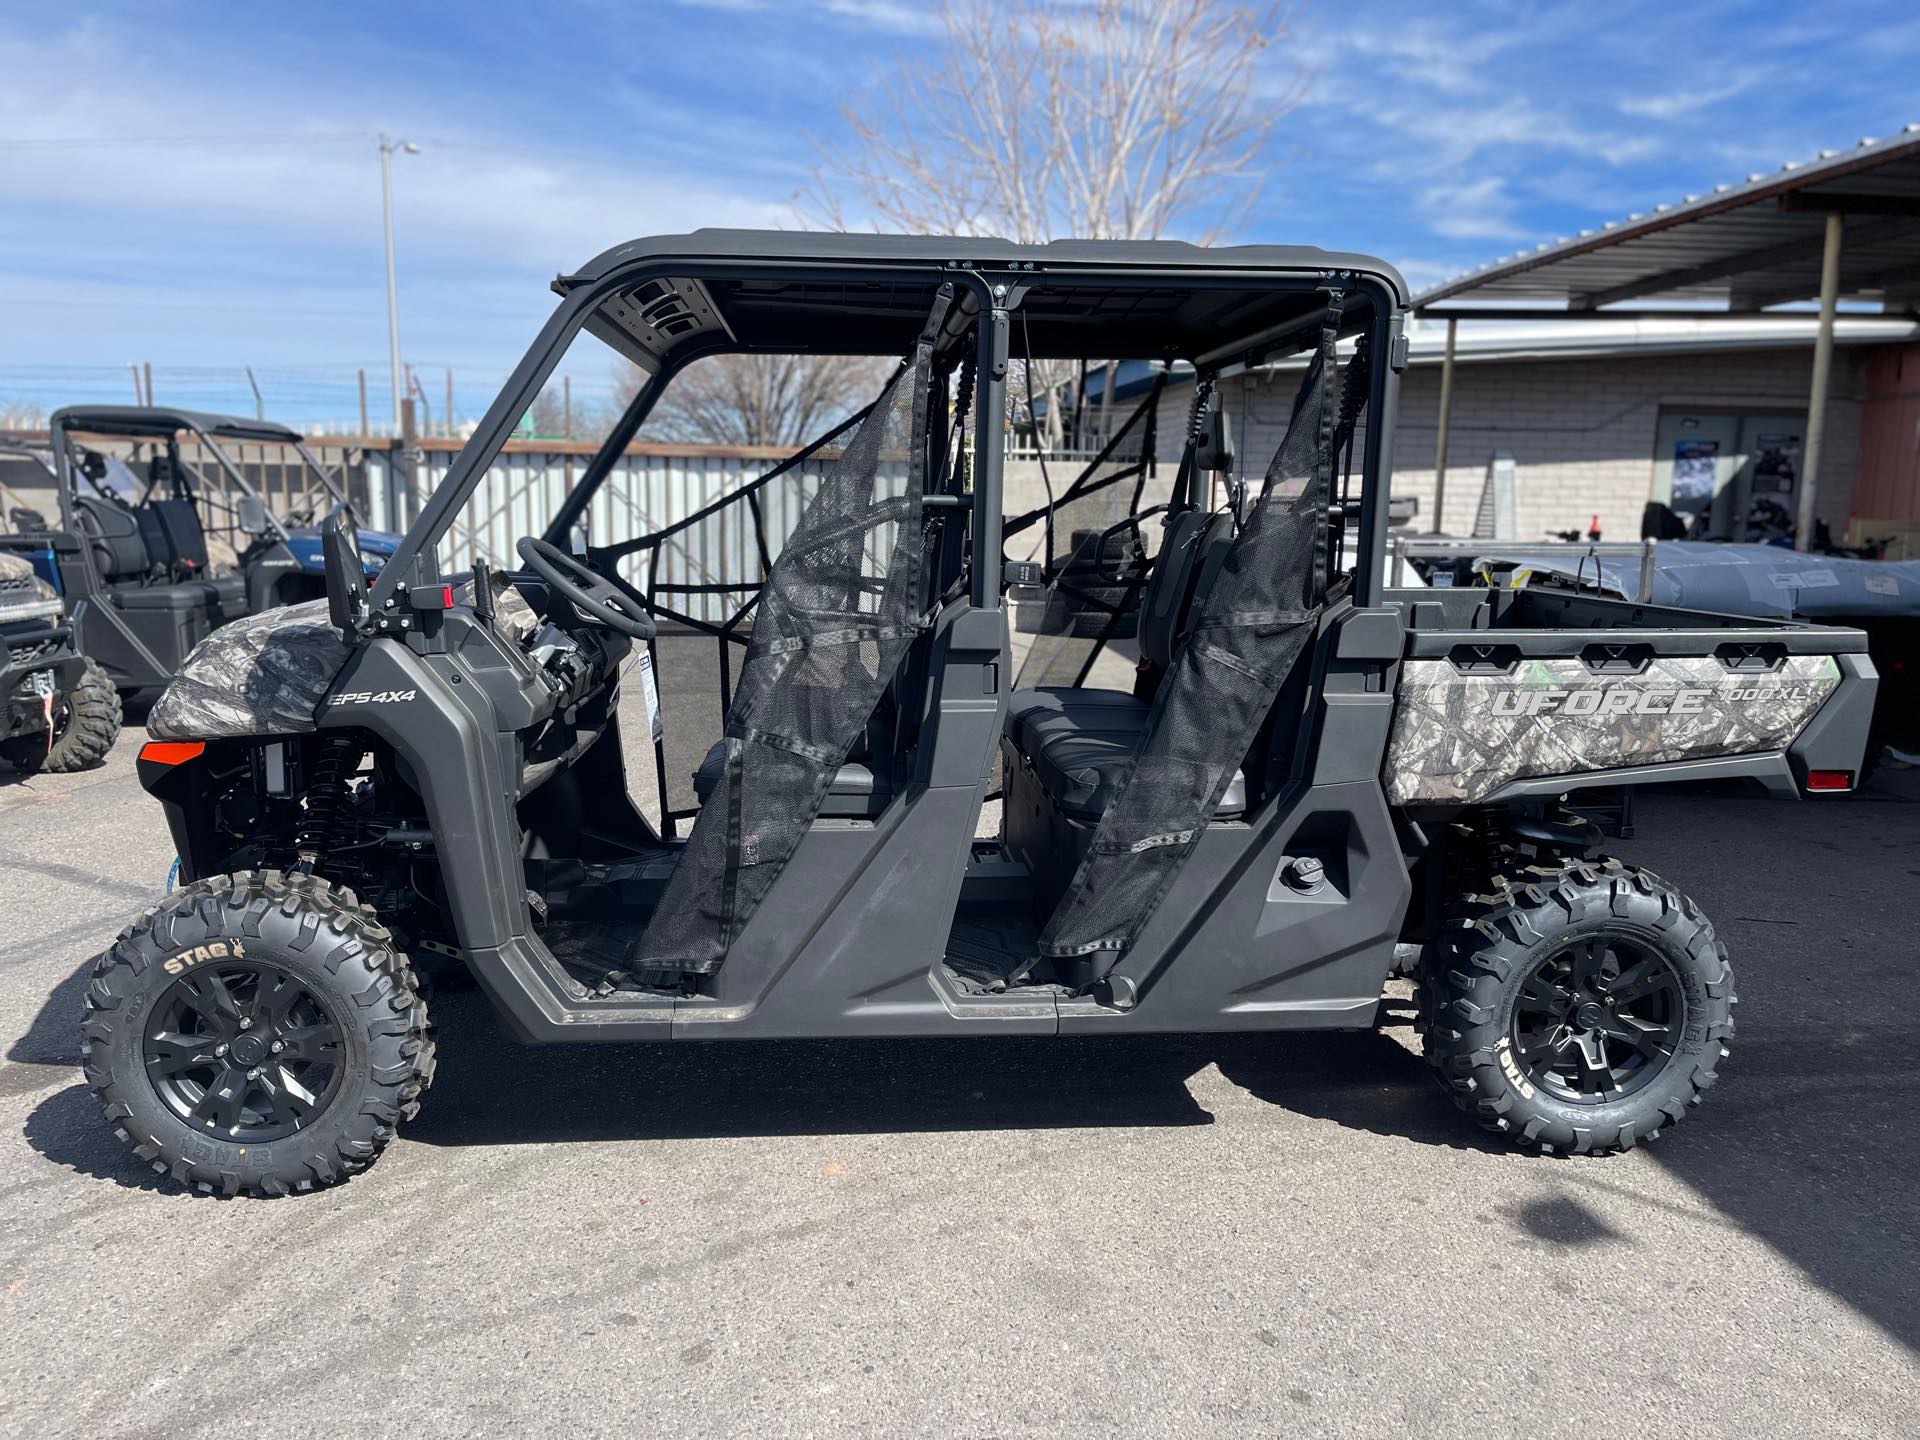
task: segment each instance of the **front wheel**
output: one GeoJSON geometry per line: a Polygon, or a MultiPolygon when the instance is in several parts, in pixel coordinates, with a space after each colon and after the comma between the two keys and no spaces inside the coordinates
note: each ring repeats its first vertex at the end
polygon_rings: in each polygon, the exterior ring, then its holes
{"type": "Polygon", "coordinates": [[[373,912],[348,891],[315,877],[268,871],[213,877],[184,887],[135,921],[95,963],[82,1042],[86,1078],[117,1135],[156,1170],[199,1192],[286,1194],[332,1184],[369,1165],[390,1143],[401,1120],[413,1117],[434,1070],[434,1047],[415,974],[373,912]]]}
{"type": "Polygon", "coordinates": [[[1420,984],[1425,1056],[1444,1088],[1484,1128],[1523,1144],[1575,1154],[1624,1150],[1679,1121],[1715,1081],[1733,1031],[1734,985],[1725,949],[1695,904],[1655,874],[1612,860],[1533,866],[1493,879],[1487,894],[1471,897],[1421,968],[1420,984]]]}
{"type": "Polygon", "coordinates": [[[98,763],[112,747],[120,732],[123,717],[121,699],[109,675],[90,658],[84,660],[80,678],[70,693],[56,701],[51,711],[52,732],[19,737],[0,743],[0,754],[19,770],[65,773],[89,768],[98,763]]]}

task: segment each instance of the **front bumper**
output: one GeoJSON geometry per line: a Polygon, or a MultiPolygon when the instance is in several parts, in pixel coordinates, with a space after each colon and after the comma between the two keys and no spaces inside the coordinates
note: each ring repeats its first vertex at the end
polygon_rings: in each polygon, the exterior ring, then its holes
{"type": "Polygon", "coordinates": [[[5,663],[0,665],[0,739],[45,734],[45,710],[32,678],[39,673],[51,673],[55,698],[69,693],[79,682],[85,666],[84,657],[74,648],[72,626],[63,623],[7,627],[0,635],[6,649],[5,663]]]}

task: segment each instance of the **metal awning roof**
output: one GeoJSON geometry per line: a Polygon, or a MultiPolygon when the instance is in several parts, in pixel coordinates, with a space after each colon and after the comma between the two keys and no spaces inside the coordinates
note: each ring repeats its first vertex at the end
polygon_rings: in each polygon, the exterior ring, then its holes
{"type": "Polygon", "coordinates": [[[1890,313],[1920,311],[1920,125],[1909,125],[1897,135],[1762,174],[1509,257],[1436,286],[1414,299],[1415,309],[1436,316],[1651,313],[1647,307],[1686,303],[1693,313],[1754,314],[1780,304],[1811,299],[1819,293],[1827,214],[1843,216],[1838,301],[1877,303],[1890,313]]]}

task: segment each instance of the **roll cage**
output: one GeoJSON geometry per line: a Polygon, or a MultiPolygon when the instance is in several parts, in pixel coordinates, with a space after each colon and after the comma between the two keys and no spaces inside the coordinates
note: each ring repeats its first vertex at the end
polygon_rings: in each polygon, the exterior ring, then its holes
{"type": "MultiPolygon", "coordinates": [[[[187,485],[195,504],[216,504],[233,513],[233,504],[217,497],[226,489],[260,503],[270,538],[285,541],[289,533],[281,517],[267,503],[240,465],[234,463],[220,440],[290,446],[333,504],[348,505],[348,496],[329,469],[312,453],[299,433],[272,422],[167,407],[75,406],[58,410],[49,418],[49,440],[63,523],[70,528],[77,524],[73,501],[83,482],[102,495],[106,493],[86,470],[77,436],[163,445],[173,474],[187,485]],[[213,485],[180,455],[179,436],[190,434],[218,469],[223,485],[213,485]]],[[[156,497],[157,481],[150,477],[144,491],[131,499],[134,506],[156,497]]]]}
{"type": "Polygon", "coordinates": [[[947,344],[972,330],[979,397],[974,409],[970,535],[972,600],[977,609],[997,609],[1001,599],[1002,469],[1009,361],[1024,340],[1036,359],[1127,356],[1190,363],[1203,374],[1233,374],[1310,345],[1331,289],[1353,294],[1348,334],[1364,332],[1387,364],[1372,366],[1369,437],[1358,501],[1351,507],[1358,533],[1357,603],[1373,603],[1383,587],[1389,457],[1408,292],[1398,273],[1375,259],[1305,247],[1201,248],[1178,242],[1059,242],[1031,247],[990,239],[704,231],[637,241],[605,252],[579,271],[554,280],[559,303],[398,547],[368,598],[376,629],[403,590],[431,586],[441,575],[436,549],[579,333],[592,333],[647,374],[543,534],[552,543],[564,541],[678,372],[709,355],[755,351],[894,356],[905,351],[940,285],[955,287],[947,344]]]}

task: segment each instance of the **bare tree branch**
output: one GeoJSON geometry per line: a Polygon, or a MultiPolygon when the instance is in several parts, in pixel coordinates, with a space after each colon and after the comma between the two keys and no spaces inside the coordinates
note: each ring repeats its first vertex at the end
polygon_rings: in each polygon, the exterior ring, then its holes
{"type": "MultiPolygon", "coordinates": [[[[1276,54],[1297,24],[1289,3],[1236,4],[1212,0],[929,0],[940,18],[940,36],[928,54],[899,57],[875,74],[874,99],[844,106],[845,140],[820,145],[813,183],[795,199],[803,222],[846,230],[850,211],[876,229],[938,234],[995,235],[1027,244],[1058,238],[1150,239],[1178,235],[1211,242],[1241,223],[1259,198],[1262,163],[1274,125],[1305,96],[1308,74],[1276,54]]],[[[1034,364],[1035,390],[1055,397],[1071,376],[1062,364],[1034,364]]],[[[1047,405],[1048,438],[1059,438],[1058,404],[1047,405]]]]}
{"type": "Polygon", "coordinates": [[[1145,239],[1181,232],[1214,239],[1242,220],[1259,195],[1258,163],[1276,121],[1304,98],[1306,73],[1280,64],[1273,52],[1295,26],[1287,4],[1239,5],[1216,0],[1041,0],[1021,7],[998,0],[935,0],[942,36],[928,55],[899,58],[875,79],[876,100],[845,106],[846,140],[822,145],[814,183],[796,199],[804,219],[844,229],[849,208],[862,207],[880,228],[922,233],[995,234],[1028,244],[1058,237],[1145,239]]]}
{"type": "MultiPolygon", "coordinates": [[[[714,356],[695,362],[673,379],[644,427],[644,438],[686,443],[785,446],[802,445],[875,397],[885,377],[885,362],[838,356],[745,353],[714,356]]],[[[633,367],[624,367],[615,377],[616,401],[623,409],[637,391],[642,377],[633,367]]]]}
{"type": "Polygon", "coordinates": [[[544,438],[557,438],[565,435],[567,427],[565,403],[560,388],[550,385],[541,391],[527,411],[527,421],[532,434],[544,438]]]}

